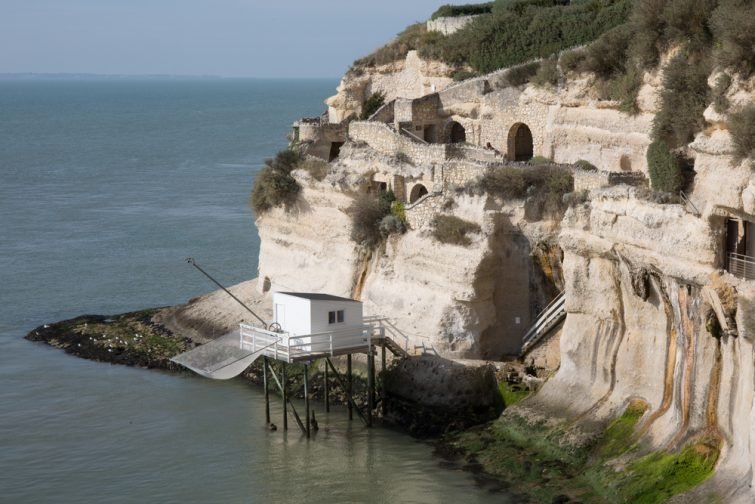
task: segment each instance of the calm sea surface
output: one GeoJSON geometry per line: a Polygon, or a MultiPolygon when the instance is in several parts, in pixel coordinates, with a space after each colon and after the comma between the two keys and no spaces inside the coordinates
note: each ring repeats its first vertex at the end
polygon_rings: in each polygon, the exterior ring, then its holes
{"type": "MultiPolygon", "coordinates": [[[[270,433],[265,428],[261,389],[238,381],[224,382],[90,362],[21,338],[34,326],[86,313],[107,314],[180,303],[213,287],[183,260],[191,255],[225,285],[256,277],[259,242],[247,201],[252,181],[263,160],[285,147],[289,125],[298,117],[323,112],[322,100],[334,92],[336,81],[185,80],[34,81],[0,82],[0,503],[68,502],[337,503],[344,502],[507,502],[506,498],[477,485],[470,474],[442,467],[426,445],[385,429],[367,430],[337,410],[327,417],[316,403],[321,429],[314,440],[303,439],[296,430],[270,433]]],[[[281,418],[277,402],[272,415],[281,418]]]]}

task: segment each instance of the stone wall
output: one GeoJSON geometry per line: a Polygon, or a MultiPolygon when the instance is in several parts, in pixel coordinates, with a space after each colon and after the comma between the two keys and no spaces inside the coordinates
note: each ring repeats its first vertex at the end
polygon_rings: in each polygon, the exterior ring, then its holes
{"type": "Polygon", "coordinates": [[[402,154],[408,157],[412,163],[420,165],[442,163],[447,159],[446,146],[439,144],[425,145],[398,134],[385,124],[373,122],[355,121],[349,124],[349,136],[352,141],[362,141],[378,152],[389,155],[395,155],[402,154]]]}
{"type": "Polygon", "coordinates": [[[460,30],[465,26],[475,19],[478,15],[472,15],[468,16],[442,17],[427,21],[427,31],[436,31],[448,35],[460,30]]]}
{"type": "Polygon", "coordinates": [[[443,202],[443,198],[441,193],[435,192],[426,195],[413,204],[406,206],[406,212],[407,222],[411,229],[421,229],[429,226],[435,216],[440,213],[443,202]]]}

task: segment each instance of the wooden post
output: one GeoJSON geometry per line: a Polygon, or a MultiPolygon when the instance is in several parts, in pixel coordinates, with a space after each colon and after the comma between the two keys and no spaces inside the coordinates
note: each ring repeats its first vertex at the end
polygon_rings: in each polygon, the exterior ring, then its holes
{"type": "Polygon", "coordinates": [[[282,387],[283,403],[283,428],[286,432],[288,428],[288,418],[287,420],[288,406],[287,408],[288,398],[287,392],[288,386],[287,365],[285,362],[283,365],[282,387]]]}
{"type": "Polygon", "coordinates": [[[352,354],[347,354],[347,387],[348,411],[348,416],[349,420],[353,420],[353,413],[352,400],[353,402],[352,393],[353,388],[352,369],[352,354]]]}
{"type": "Polygon", "coordinates": [[[309,381],[308,374],[309,370],[309,366],[306,362],[304,365],[304,387],[305,409],[305,417],[306,433],[308,439],[311,435],[310,418],[310,409],[309,386],[309,381]]]}
{"type": "Polygon", "coordinates": [[[367,421],[368,427],[372,427],[372,422],[374,402],[374,357],[370,348],[367,355],[368,390],[367,389],[368,403],[368,410],[367,415],[368,423],[367,421]]]}
{"type": "Polygon", "coordinates": [[[375,347],[373,346],[370,350],[370,355],[371,359],[369,360],[370,368],[372,379],[372,384],[371,395],[373,407],[376,402],[376,367],[375,360],[376,354],[372,351],[375,347]]]}
{"type": "Polygon", "coordinates": [[[387,412],[386,401],[385,386],[384,384],[386,368],[386,351],[385,340],[383,340],[383,344],[381,348],[381,397],[382,413],[384,417],[387,412]]]}
{"type": "Polygon", "coordinates": [[[326,414],[330,412],[329,395],[329,369],[327,361],[325,362],[324,383],[325,407],[326,414]]]}
{"type": "Polygon", "coordinates": [[[269,428],[271,422],[270,415],[270,401],[269,397],[268,374],[268,358],[265,356],[263,359],[263,383],[265,394],[265,407],[266,423],[269,428]]]}

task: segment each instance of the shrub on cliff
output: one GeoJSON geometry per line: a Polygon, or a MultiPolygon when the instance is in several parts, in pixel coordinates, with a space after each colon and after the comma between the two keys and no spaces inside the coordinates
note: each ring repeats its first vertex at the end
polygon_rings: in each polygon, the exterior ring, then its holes
{"type": "Polygon", "coordinates": [[[252,191],[250,201],[251,207],[258,216],[275,207],[282,206],[288,209],[295,203],[301,188],[298,183],[291,174],[301,160],[299,154],[293,151],[286,150],[278,153],[274,159],[265,160],[265,165],[257,174],[252,191]]]}
{"type": "Polygon", "coordinates": [[[379,91],[371,94],[368,98],[363,105],[361,114],[360,119],[363,120],[369,119],[374,113],[382,107],[385,101],[385,92],[379,91]]]}
{"type": "Polygon", "coordinates": [[[358,196],[347,210],[351,218],[352,225],[350,237],[353,241],[367,248],[374,248],[388,235],[394,233],[403,233],[406,229],[403,205],[397,205],[395,194],[391,191],[376,194],[363,194],[358,196]]]}
{"type": "Polygon", "coordinates": [[[750,104],[740,111],[729,114],[729,131],[733,141],[736,155],[741,158],[751,157],[755,158],[755,105],[750,104]]]}
{"type": "Polygon", "coordinates": [[[678,194],[682,187],[683,179],[681,168],[678,159],[669,149],[668,145],[663,140],[658,140],[649,145],[646,155],[652,190],[668,193],[675,195],[678,194]]]}
{"type": "Polygon", "coordinates": [[[542,61],[538,70],[531,80],[537,87],[557,86],[559,78],[558,60],[556,56],[554,55],[542,61]]]}
{"type": "Polygon", "coordinates": [[[482,231],[479,225],[462,219],[455,216],[443,215],[440,214],[435,216],[432,222],[432,231],[433,237],[442,243],[466,246],[471,245],[471,240],[468,234],[477,234],[482,231]]]}
{"type": "Polygon", "coordinates": [[[485,14],[492,11],[494,2],[487,2],[487,3],[456,5],[443,5],[434,12],[431,16],[432,20],[443,17],[454,17],[485,14]]]}
{"type": "Polygon", "coordinates": [[[658,140],[664,140],[669,146],[676,147],[689,143],[693,139],[696,132],[701,130],[705,123],[703,113],[708,103],[708,89],[707,78],[710,72],[710,67],[708,58],[689,51],[680,51],[664,68],[663,89],[661,96],[661,106],[653,121],[653,139],[658,140]]]}

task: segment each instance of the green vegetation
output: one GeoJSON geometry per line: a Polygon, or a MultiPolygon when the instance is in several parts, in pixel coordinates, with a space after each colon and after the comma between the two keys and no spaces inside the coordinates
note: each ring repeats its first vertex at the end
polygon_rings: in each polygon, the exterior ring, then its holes
{"type": "Polygon", "coordinates": [[[265,165],[256,176],[250,199],[250,206],[258,216],[275,207],[284,206],[287,210],[293,206],[298,197],[301,187],[291,174],[301,161],[301,158],[297,152],[289,150],[285,150],[278,153],[274,159],[265,160],[265,165]]]}
{"type": "Polygon", "coordinates": [[[683,179],[680,165],[678,159],[669,149],[668,145],[664,141],[660,140],[654,142],[649,146],[646,154],[652,190],[668,193],[677,194],[682,188],[683,179]]]}
{"type": "Polygon", "coordinates": [[[589,171],[598,171],[597,167],[588,161],[586,160],[580,159],[574,163],[575,166],[582,169],[582,170],[589,171]]]}
{"type": "Polygon", "coordinates": [[[716,80],[713,90],[713,100],[714,110],[719,113],[725,113],[728,109],[730,104],[726,94],[730,87],[732,82],[731,77],[726,73],[721,73],[716,80]]]}
{"type": "Polygon", "coordinates": [[[471,245],[471,240],[468,234],[477,234],[481,232],[481,228],[478,224],[470,222],[454,216],[440,214],[435,216],[432,223],[432,231],[433,237],[442,243],[466,246],[471,245]]]}
{"type": "Polygon", "coordinates": [[[571,172],[567,169],[561,167],[544,164],[540,164],[533,166],[524,167],[514,166],[508,166],[500,168],[492,168],[487,170],[477,185],[471,189],[484,192],[505,199],[520,199],[527,198],[532,208],[536,208],[536,214],[540,215],[544,211],[554,216],[560,214],[563,209],[563,196],[574,191],[574,181],[571,172]]]}
{"type": "Polygon", "coordinates": [[[736,155],[741,158],[751,157],[755,159],[755,105],[749,104],[740,110],[729,115],[729,131],[733,141],[735,148],[736,155]]]}
{"type": "Polygon", "coordinates": [[[590,42],[607,30],[622,23],[627,19],[631,2],[627,0],[588,0],[572,3],[561,0],[498,0],[494,5],[491,15],[479,17],[464,28],[449,36],[417,48],[423,56],[442,60],[455,65],[468,64],[478,72],[483,73],[556,54],[560,50],[590,42]]]}
{"type": "Polygon", "coordinates": [[[491,12],[493,7],[493,2],[489,2],[485,3],[460,5],[443,5],[432,14],[430,19],[436,19],[442,17],[454,17],[485,14],[491,12]]]}
{"type": "Polygon", "coordinates": [[[530,391],[520,386],[522,385],[513,385],[504,381],[499,384],[499,392],[504,403],[505,407],[509,407],[519,402],[530,395],[530,391]]]}
{"type": "Polygon", "coordinates": [[[389,235],[395,233],[402,233],[406,231],[406,219],[403,204],[398,203],[394,194],[391,190],[377,194],[364,194],[357,196],[348,210],[352,222],[351,239],[355,242],[367,248],[375,248],[389,235]]]}
{"type": "Polygon", "coordinates": [[[649,406],[644,401],[632,401],[621,416],[618,417],[609,423],[600,441],[596,452],[602,457],[608,458],[617,456],[627,451],[632,445],[634,441],[634,428],[649,406]]]}
{"type": "Polygon", "coordinates": [[[510,68],[506,75],[506,80],[513,86],[519,86],[528,83],[538,72],[541,66],[539,62],[533,62],[531,63],[527,63],[510,68]]]}
{"type": "Polygon", "coordinates": [[[556,56],[554,55],[542,61],[537,71],[531,80],[536,86],[540,87],[557,86],[559,79],[558,60],[556,56]]]}
{"type": "Polygon", "coordinates": [[[307,171],[315,180],[322,181],[328,173],[329,168],[329,164],[325,161],[317,158],[309,157],[300,162],[297,166],[297,168],[307,171]]]}
{"type": "Polygon", "coordinates": [[[680,51],[667,65],[664,70],[663,89],[661,96],[661,106],[654,119],[653,126],[653,138],[657,140],[664,140],[670,147],[677,147],[687,144],[694,138],[694,134],[702,129],[705,123],[703,114],[708,102],[708,92],[707,77],[711,71],[707,61],[687,51],[680,51]]]}
{"type": "Polygon", "coordinates": [[[385,92],[379,91],[371,94],[368,98],[363,105],[362,112],[360,118],[361,120],[365,120],[372,116],[378,110],[382,107],[385,101],[385,92]]]}
{"type": "Polygon", "coordinates": [[[584,432],[567,423],[557,424],[527,420],[513,410],[482,429],[448,437],[446,441],[452,449],[463,453],[467,461],[481,465],[483,470],[516,485],[517,489],[527,493],[535,502],[555,502],[560,495],[566,495],[576,501],[587,503],[607,502],[626,503],[660,503],[705,481],[713,472],[719,453],[720,439],[714,435],[702,435],[677,451],[664,451],[641,455],[636,450],[636,426],[648,407],[643,401],[632,401],[624,412],[608,424],[602,432],[584,432]],[[624,462],[618,467],[608,462],[620,456],[624,462]]]}

